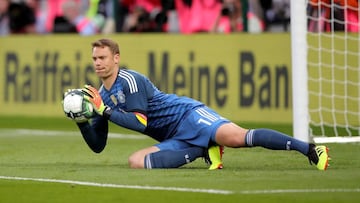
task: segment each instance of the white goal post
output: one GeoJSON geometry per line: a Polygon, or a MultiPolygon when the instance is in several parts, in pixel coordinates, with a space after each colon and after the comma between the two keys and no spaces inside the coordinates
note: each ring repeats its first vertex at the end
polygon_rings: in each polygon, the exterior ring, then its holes
{"type": "Polygon", "coordinates": [[[359,21],[360,17],[359,6],[354,6],[350,4],[357,1],[346,0],[342,1],[336,0],[291,0],[291,33],[292,69],[293,133],[295,137],[304,141],[327,142],[337,142],[360,141],[360,42],[359,21]]]}

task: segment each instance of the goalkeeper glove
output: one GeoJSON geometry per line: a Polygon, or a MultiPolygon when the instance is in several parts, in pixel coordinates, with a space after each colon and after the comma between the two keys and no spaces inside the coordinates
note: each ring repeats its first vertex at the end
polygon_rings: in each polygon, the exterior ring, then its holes
{"type": "Polygon", "coordinates": [[[89,85],[85,85],[83,89],[82,87],[82,91],[84,94],[84,98],[92,104],[97,114],[101,115],[101,116],[103,115],[105,110],[109,109],[111,107],[106,106],[103,101],[97,89],[89,85]]]}

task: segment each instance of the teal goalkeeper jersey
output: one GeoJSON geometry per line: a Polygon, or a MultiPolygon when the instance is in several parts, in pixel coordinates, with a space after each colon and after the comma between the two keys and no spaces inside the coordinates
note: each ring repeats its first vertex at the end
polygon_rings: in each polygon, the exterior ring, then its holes
{"type": "MultiPolygon", "coordinates": [[[[184,115],[191,109],[204,105],[203,103],[187,97],[180,97],[174,94],[167,94],[161,91],[145,76],[135,71],[123,69],[120,69],[116,80],[110,90],[106,90],[103,86],[100,89],[101,96],[105,104],[115,111],[121,112],[125,115],[125,112],[138,112],[147,116],[147,125],[145,128],[141,128],[137,119],[132,119],[128,116],[111,116],[110,120],[116,123],[122,123],[122,127],[123,127],[135,130],[145,134],[161,142],[162,141],[171,138],[176,131],[178,125],[181,121],[184,115]]],[[[101,125],[96,128],[101,128],[101,125]]]]}

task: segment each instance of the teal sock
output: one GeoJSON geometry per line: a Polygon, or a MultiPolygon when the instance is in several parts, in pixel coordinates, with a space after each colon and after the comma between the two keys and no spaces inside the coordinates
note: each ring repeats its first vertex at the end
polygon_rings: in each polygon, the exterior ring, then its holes
{"type": "Polygon", "coordinates": [[[191,147],[186,149],[178,150],[163,150],[153,153],[151,153],[145,156],[144,163],[144,168],[149,168],[147,169],[156,168],[177,168],[185,164],[189,163],[193,161],[199,157],[203,157],[204,153],[204,148],[198,147],[191,147]]]}
{"type": "Polygon", "coordinates": [[[251,147],[254,146],[260,146],[268,149],[277,150],[295,150],[300,152],[305,155],[307,155],[309,148],[309,143],[304,142],[300,140],[294,138],[288,135],[279,132],[274,130],[266,129],[252,129],[247,132],[245,139],[246,145],[251,147]]]}

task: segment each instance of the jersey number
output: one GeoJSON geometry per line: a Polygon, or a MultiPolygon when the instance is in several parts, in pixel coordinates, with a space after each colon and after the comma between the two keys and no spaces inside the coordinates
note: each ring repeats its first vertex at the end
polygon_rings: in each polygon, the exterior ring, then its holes
{"type": "Polygon", "coordinates": [[[198,121],[198,123],[202,123],[210,126],[212,123],[219,119],[219,118],[205,110],[204,108],[198,108],[200,109],[196,109],[196,111],[202,118],[201,117],[198,121]]]}
{"type": "Polygon", "coordinates": [[[198,123],[203,123],[210,126],[211,124],[212,123],[202,118],[201,117],[198,121],[198,123]]]}

